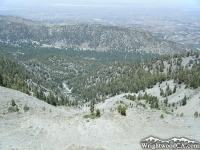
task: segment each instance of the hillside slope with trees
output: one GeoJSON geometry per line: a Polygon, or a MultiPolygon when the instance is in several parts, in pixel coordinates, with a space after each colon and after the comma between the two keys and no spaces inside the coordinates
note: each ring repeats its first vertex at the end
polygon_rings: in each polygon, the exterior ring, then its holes
{"type": "Polygon", "coordinates": [[[12,45],[18,47],[34,48],[37,47],[46,47],[69,48],[84,50],[107,51],[139,52],[142,53],[171,54],[177,52],[182,52],[186,51],[195,50],[194,48],[178,43],[166,40],[154,35],[149,32],[133,28],[112,26],[96,25],[89,25],[85,24],[77,25],[68,25],[56,26],[43,24],[20,18],[14,17],[0,16],[0,42],[6,44],[12,45]]]}

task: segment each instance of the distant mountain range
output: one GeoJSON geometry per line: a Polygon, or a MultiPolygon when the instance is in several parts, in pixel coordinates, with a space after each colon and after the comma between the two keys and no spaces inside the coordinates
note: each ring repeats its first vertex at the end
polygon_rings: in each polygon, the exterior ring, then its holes
{"type": "Polygon", "coordinates": [[[85,50],[108,51],[132,51],[162,54],[167,54],[192,50],[196,50],[194,48],[178,43],[171,41],[165,40],[149,32],[133,28],[129,28],[113,26],[107,26],[95,24],[93,25],[82,24],[78,25],[51,25],[43,24],[21,18],[8,16],[0,16],[0,42],[6,44],[22,47],[47,47],[70,48],[85,50]]]}

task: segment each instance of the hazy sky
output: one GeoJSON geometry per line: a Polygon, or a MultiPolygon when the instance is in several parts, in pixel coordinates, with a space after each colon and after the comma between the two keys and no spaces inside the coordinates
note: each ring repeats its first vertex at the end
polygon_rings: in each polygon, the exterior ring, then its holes
{"type": "Polygon", "coordinates": [[[157,7],[162,6],[169,7],[173,6],[180,7],[200,7],[200,0],[0,0],[0,5],[1,9],[3,7],[23,7],[28,6],[26,7],[37,6],[64,6],[71,5],[78,6],[82,6],[86,5],[86,6],[90,5],[94,6],[95,5],[104,5],[113,6],[118,5],[122,6],[133,5],[138,5],[142,7],[144,6],[148,6],[157,7]]]}

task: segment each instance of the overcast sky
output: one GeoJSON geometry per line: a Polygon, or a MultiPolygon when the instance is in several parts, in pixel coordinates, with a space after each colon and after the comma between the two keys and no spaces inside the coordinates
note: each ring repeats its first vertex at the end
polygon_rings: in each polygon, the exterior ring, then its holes
{"type": "Polygon", "coordinates": [[[24,7],[29,6],[27,7],[34,6],[58,6],[77,5],[82,6],[87,5],[85,6],[92,5],[104,5],[113,6],[121,4],[120,5],[120,6],[135,5],[140,5],[141,7],[146,6],[152,6],[156,7],[163,6],[167,7],[171,6],[182,7],[200,7],[200,0],[0,0],[0,7],[24,7]]]}

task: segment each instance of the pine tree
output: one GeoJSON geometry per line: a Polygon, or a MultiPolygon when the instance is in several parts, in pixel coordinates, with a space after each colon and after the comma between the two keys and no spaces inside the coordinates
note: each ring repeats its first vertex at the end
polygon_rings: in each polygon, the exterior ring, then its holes
{"type": "Polygon", "coordinates": [[[194,115],[197,119],[198,116],[198,114],[197,110],[194,114],[194,115]]]}
{"type": "Polygon", "coordinates": [[[12,98],[11,105],[11,106],[15,106],[16,105],[14,100],[12,98]]]}
{"type": "Polygon", "coordinates": [[[167,97],[164,101],[164,102],[166,105],[166,107],[168,103],[168,99],[167,97]]]}
{"type": "Polygon", "coordinates": [[[121,109],[121,115],[126,116],[126,107],[124,105],[121,109]]]}
{"type": "Polygon", "coordinates": [[[172,66],[170,65],[169,69],[168,74],[171,74],[172,70],[172,66]]]}
{"type": "Polygon", "coordinates": [[[163,96],[164,94],[163,88],[162,90],[160,87],[160,95],[163,96]]]}
{"type": "Polygon", "coordinates": [[[155,108],[159,108],[158,102],[156,102],[155,108]]]}
{"type": "Polygon", "coordinates": [[[98,108],[96,111],[96,116],[99,117],[100,117],[101,113],[100,115],[100,110],[98,108]]]}
{"type": "Polygon", "coordinates": [[[1,74],[0,75],[0,86],[4,85],[3,84],[3,78],[1,74]]]}
{"type": "Polygon", "coordinates": [[[41,87],[38,94],[40,94],[38,96],[40,100],[44,100],[43,95],[43,94],[41,87]]]}
{"type": "Polygon", "coordinates": [[[94,112],[94,105],[95,104],[91,103],[90,110],[90,111],[93,116],[94,112]]]}
{"type": "Polygon", "coordinates": [[[176,93],[176,87],[177,89],[176,84],[173,90],[173,93],[176,93]]]}
{"type": "Polygon", "coordinates": [[[187,103],[187,99],[186,95],[185,95],[182,101],[182,106],[185,106],[187,103]]]}

